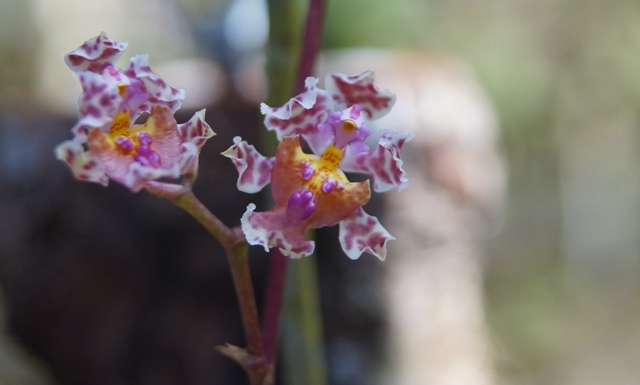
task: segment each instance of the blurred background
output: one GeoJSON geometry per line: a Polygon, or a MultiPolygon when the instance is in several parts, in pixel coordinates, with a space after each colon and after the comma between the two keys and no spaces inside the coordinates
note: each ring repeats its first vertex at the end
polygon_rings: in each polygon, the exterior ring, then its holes
{"type": "MultiPolygon", "coordinates": [[[[629,0],[537,0],[400,0],[385,2],[329,1],[318,75],[334,69],[354,74],[370,69],[377,73],[378,85],[398,94],[396,110],[378,125],[416,133],[416,139],[407,146],[405,161],[412,183],[407,189],[378,196],[368,207],[396,237],[383,264],[368,255],[353,263],[339,250],[335,229],[318,232],[318,258],[330,383],[334,385],[507,384],[636,384],[640,373],[640,171],[640,71],[640,2],[629,0]]],[[[172,85],[188,90],[180,122],[205,105],[210,126],[219,134],[204,147],[196,195],[229,225],[236,225],[247,204],[259,198],[234,192],[236,171],[219,153],[229,147],[237,134],[256,144],[261,129],[258,103],[265,98],[264,52],[269,26],[265,0],[140,0],[134,1],[0,0],[0,282],[1,288],[0,384],[220,384],[246,381],[237,365],[215,352],[215,345],[243,342],[230,278],[219,246],[183,212],[146,193],[132,194],[114,183],[107,188],[74,181],[68,169],[53,157],[53,146],[70,137],[79,86],[61,56],[104,30],[117,40],[130,42],[122,63],[135,53],[150,53],[151,67],[172,85]]],[[[257,287],[264,285],[265,257],[257,249],[251,261],[257,287]]]]}

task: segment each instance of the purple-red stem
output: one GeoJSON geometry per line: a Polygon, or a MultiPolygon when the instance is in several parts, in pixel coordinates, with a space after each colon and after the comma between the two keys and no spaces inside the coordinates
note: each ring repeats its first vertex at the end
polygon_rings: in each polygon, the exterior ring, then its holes
{"type": "Polygon", "coordinates": [[[266,289],[263,320],[263,342],[267,363],[274,364],[276,359],[279,334],[279,328],[286,281],[288,258],[283,255],[276,247],[270,251],[270,262],[268,274],[268,283],[266,289]]]}
{"type": "Polygon", "coordinates": [[[312,74],[319,50],[321,40],[325,9],[326,4],[325,0],[310,0],[309,10],[307,15],[306,26],[302,46],[298,70],[298,76],[295,91],[298,93],[304,91],[305,82],[306,78],[312,74]]]}
{"type": "MultiPolygon", "coordinates": [[[[198,200],[190,189],[162,183],[149,183],[145,188],[150,192],[168,199],[191,214],[196,219],[223,244],[229,262],[240,309],[247,346],[246,352],[254,359],[244,363],[252,385],[261,385],[273,383],[272,371],[275,364],[281,312],[285,286],[288,259],[276,249],[272,251],[268,278],[262,334],[259,325],[257,308],[252,284],[247,256],[247,245],[239,229],[227,227],[198,200]]],[[[300,92],[304,90],[305,79],[312,74],[320,44],[325,6],[325,0],[311,0],[309,8],[301,51],[297,82],[295,91],[300,92]]]]}
{"type": "MultiPolygon", "coordinates": [[[[268,364],[275,366],[279,334],[280,322],[287,272],[288,258],[284,256],[276,249],[272,249],[270,256],[270,262],[263,319],[263,327],[262,332],[265,355],[268,364]]],[[[312,74],[319,50],[322,35],[322,31],[326,2],[325,0],[310,0],[306,23],[299,61],[297,81],[294,92],[298,93],[303,92],[306,78],[312,74]]]]}
{"type": "Polygon", "coordinates": [[[238,301],[247,346],[246,350],[247,356],[230,356],[238,360],[245,368],[250,379],[251,385],[267,385],[272,383],[272,368],[265,359],[259,319],[247,256],[248,246],[240,228],[229,228],[205,207],[195,196],[190,187],[169,184],[158,182],[149,182],[145,187],[149,192],[169,200],[189,213],[213,235],[224,247],[229,264],[238,301]]]}

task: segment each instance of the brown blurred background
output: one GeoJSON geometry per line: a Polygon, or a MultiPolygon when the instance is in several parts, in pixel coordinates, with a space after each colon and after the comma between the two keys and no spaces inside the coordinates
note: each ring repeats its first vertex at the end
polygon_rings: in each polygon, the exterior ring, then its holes
{"type": "MultiPolygon", "coordinates": [[[[336,385],[507,384],[636,384],[640,373],[640,292],[640,146],[638,113],[640,105],[640,3],[631,0],[481,1],[402,0],[383,2],[352,0],[329,2],[320,75],[329,70],[378,72],[379,85],[399,94],[397,109],[379,126],[414,131],[417,139],[408,145],[406,161],[412,185],[402,192],[391,191],[368,205],[396,237],[384,264],[367,255],[353,263],[340,253],[335,228],[317,234],[330,384],[336,385]]],[[[74,181],[65,166],[53,158],[53,146],[70,137],[79,87],[61,56],[104,29],[116,40],[131,42],[123,57],[149,52],[152,68],[174,86],[187,88],[185,107],[177,119],[184,122],[192,111],[206,105],[208,121],[218,134],[204,148],[196,194],[229,225],[236,225],[248,202],[260,199],[234,191],[235,170],[219,153],[227,148],[236,134],[257,143],[260,120],[258,102],[264,98],[263,51],[268,25],[261,0],[140,0],[136,1],[0,0],[0,278],[4,334],[0,338],[0,384],[210,384],[243,383],[243,372],[213,349],[222,343],[243,343],[230,278],[218,246],[194,221],[168,203],[145,193],[133,194],[114,184],[107,188],[74,181]]],[[[257,249],[251,261],[258,289],[264,283],[265,257],[257,249]]]]}

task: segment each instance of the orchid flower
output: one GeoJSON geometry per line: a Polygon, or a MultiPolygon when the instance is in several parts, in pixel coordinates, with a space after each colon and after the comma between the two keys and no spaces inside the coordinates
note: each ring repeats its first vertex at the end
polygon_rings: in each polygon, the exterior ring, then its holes
{"type": "Polygon", "coordinates": [[[374,192],[383,192],[394,188],[403,189],[409,182],[403,169],[400,155],[403,144],[414,137],[408,133],[404,134],[391,130],[381,130],[379,142],[371,149],[364,141],[371,134],[365,122],[383,117],[393,107],[395,95],[374,86],[374,72],[368,71],[352,77],[336,73],[328,74],[325,81],[327,90],[317,88],[318,78],[306,78],[305,90],[282,106],[274,108],[261,104],[267,129],[275,131],[280,142],[274,158],[265,157],[240,137],[234,138],[234,145],[222,154],[231,158],[239,173],[237,188],[243,192],[256,193],[270,182],[275,206],[267,212],[255,212],[256,204],[250,204],[241,221],[243,231],[249,244],[262,246],[267,250],[276,246],[284,254],[294,259],[310,255],[314,249],[314,242],[305,238],[306,230],[339,224],[339,235],[341,246],[349,258],[356,259],[364,252],[373,254],[383,261],[386,256],[386,242],[394,239],[376,218],[366,213],[361,207],[369,201],[371,192],[369,182],[350,182],[344,172],[360,172],[372,176],[374,192]],[[301,150],[300,137],[304,139],[314,154],[307,154],[301,150]]]}
{"type": "Polygon", "coordinates": [[[204,119],[205,110],[198,111],[187,123],[178,124],[173,115],[180,107],[185,95],[184,90],[171,87],[149,68],[148,55],[142,54],[131,57],[128,67],[116,69],[115,64],[127,47],[127,43],[117,42],[104,33],[87,41],[77,49],[65,55],[65,62],[76,75],[83,89],[78,100],[80,118],[72,130],[74,138],[59,145],[55,151],[58,158],[68,164],[77,179],[108,185],[109,179],[119,182],[134,191],[140,191],[148,181],[163,179],[176,179],[183,175],[194,178],[197,171],[198,155],[203,145],[214,133],[204,119]],[[150,114],[143,124],[134,124],[145,112],[150,114]]]}

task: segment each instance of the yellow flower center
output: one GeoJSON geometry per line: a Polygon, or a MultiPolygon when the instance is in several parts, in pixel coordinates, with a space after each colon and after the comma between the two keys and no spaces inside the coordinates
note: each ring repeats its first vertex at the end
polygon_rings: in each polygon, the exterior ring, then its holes
{"type": "Polygon", "coordinates": [[[114,118],[113,122],[110,128],[109,133],[112,138],[129,134],[130,122],[130,114],[128,110],[124,111],[126,112],[121,113],[117,113],[114,118]]]}
{"type": "Polygon", "coordinates": [[[318,161],[318,165],[321,170],[325,170],[327,172],[335,172],[338,168],[343,156],[344,149],[338,149],[332,143],[327,149],[325,149],[318,161]]]}
{"type": "Polygon", "coordinates": [[[148,152],[151,143],[151,139],[148,133],[140,128],[131,128],[130,114],[128,110],[121,113],[117,113],[109,130],[105,135],[108,139],[110,143],[122,153],[126,155],[132,155],[136,156],[143,152],[148,152]]]}
{"type": "Polygon", "coordinates": [[[302,177],[305,181],[305,188],[311,191],[315,194],[325,193],[329,193],[335,189],[342,190],[349,181],[339,167],[345,149],[338,149],[332,144],[324,151],[320,157],[313,155],[305,154],[301,152],[297,155],[302,167],[302,177]]]}

